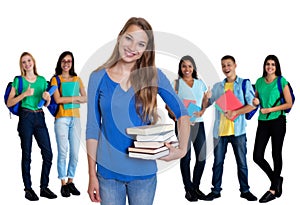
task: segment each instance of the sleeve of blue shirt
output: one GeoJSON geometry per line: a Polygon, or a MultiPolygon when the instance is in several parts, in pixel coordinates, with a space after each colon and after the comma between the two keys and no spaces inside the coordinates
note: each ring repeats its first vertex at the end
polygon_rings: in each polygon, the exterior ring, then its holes
{"type": "Polygon", "coordinates": [[[104,73],[104,70],[98,70],[100,71],[96,71],[92,72],[89,79],[87,96],[88,100],[87,107],[87,112],[86,133],[86,139],[94,139],[98,140],[100,135],[101,121],[101,116],[99,104],[99,94],[98,88],[104,73]]]}
{"type": "Polygon", "coordinates": [[[169,107],[175,115],[178,120],[181,116],[188,115],[188,113],[184,105],[175,92],[170,82],[163,72],[159,69],[158,70],[158,93],[160,96],[169,107]]]}

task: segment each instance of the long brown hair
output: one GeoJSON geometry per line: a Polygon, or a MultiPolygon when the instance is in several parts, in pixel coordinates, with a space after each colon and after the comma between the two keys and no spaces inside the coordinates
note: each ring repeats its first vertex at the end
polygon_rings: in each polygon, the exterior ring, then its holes
{"type": "Polygon", "coordinates": [[[118,39],[112,54],[108,60],[104,64],[100,66],[97,70],[105,68],[109,68],[114,66],[120,60],[119,47],[119,40],[121,37],[131,25],[135,25],[139,27],[146,32],[148,39],[147,47],[140,59],[138,59],[133,67],[130,75],[129,80],[135,92],[136,107],[136,111],[141,118],[145,121],[151,120],[152,125],[156,123],[158,119],[157,108],[157,69],[155,65],[155,54],[154,37],[151,25],[143,18],[131,17],[125,24],[118,36],[118,39]]]}
{"type": "Polygon", "coordinates": [[[33,56],[28,52],[23,52],[20,57],[19,62],[20,69],[22,77],[23,76],[27,75],[26,74],[25,70],[23,68],[22,62],[22,58],[27,55],[30,56],[31,60],[32,59],[34,65],[33,66],[34,74],[37,75],[38,75],[36,66],[36,62],[33,56]]]}

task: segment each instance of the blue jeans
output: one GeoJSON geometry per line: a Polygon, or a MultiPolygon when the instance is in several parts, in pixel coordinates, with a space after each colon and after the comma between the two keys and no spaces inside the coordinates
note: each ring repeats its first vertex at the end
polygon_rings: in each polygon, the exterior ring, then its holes
{"type": "Polygon", "coordinates": [[[98,172],[98,177],[100,189],[101,205],[126,205],[126,194],[128,197],[128,205],[152,205],[154,200],[155,190],[156,192],[157,179],[156,175],[150,179],[138,180],[134,180],[129,182],[125,182],[113,179],[104,179],[98,172]]]}
{"type": "Polygon", "coordinates": [[[42,168],[40,182],[40,187],[44,188],[48,187],[50,170],[52,165],[52,160],[53,156],[51,146],[48,130],[46,125],[43,111],[37,112],[32,111],[25,109],[21,109],[19,117],[18,130],[21,142],[22,156],[22,163],[21,161],[22,171],[23,182],[26,189],[31,189],[32,184],[31,179],[30,168],[31,160],[32,142],[33,136],[35,137],[37,144],[40,148],[43,162],[42,163],[42,168]]]}
{"type": "Polygon", "coordinates": [[[74,178],[77,165],[80,145],[81,129],[80,118],[70,117],[60,117],[55,120],[54,126],[57,144],[58,155],[57,162],[58,178],[63,179],[66,177],[70,178],[74,178]],[[68,167],[66,165],[67,158],[69,158],[68,167]],[[67,155],[69,150],[69,156],[67,155]]]}
{"type": "Polygon", "coordinates": [[[213,184],[212,192],[217,193],[217,194],[221,192],[221,187],[223,170],[223,166],[225,158],[225,155],[227,151],[227,147],[228,143],[231,143],[234,153],[236,160],[238,171],[238,178],[240,186],[240,192],[243,193],[248,192],[250,187],[249,188],[248,181],[248,172],[246,156],[247,152],[246,141],[247,141],[246,136],[246,134],[244,134],[240,136],[231,136],[219,137],[218,139],[214,139],[214,154],[213,173],[212,186],[213,184]]]}
{"type": "MultiPolygon", "coordinates": [[[[188,149],[187,153],[180,161],[180,166],[182,177],[183,183],[186,191],[187,190],[191,190],[198,189],[200,184],[201,178],[202,177],[206,161],[206,137],[205,133],[204,124],[203,122],[198,122],[191,126],[190,140],[189,138],[188,149]],[[193,143],[193,147],[195,152],[195,158],[196,158],[194,167],[192,181],[191,178],[190,164],[191,158],[191,143],[193,143]]],[[[176,133],[177,131],[177,125],[176,127],[176,133]]]]}

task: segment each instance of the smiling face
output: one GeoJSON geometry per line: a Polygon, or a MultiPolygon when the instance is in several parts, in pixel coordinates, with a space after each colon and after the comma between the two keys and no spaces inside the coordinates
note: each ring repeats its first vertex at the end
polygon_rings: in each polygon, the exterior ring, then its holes
{"type": "Polygon", "coordinates": [[[274,60],[268,60],[265,65],[265,70],[268,76],[269,75],[273,75],[274,74],[275,76],[276,68],[276,64],[274,60]]]}
{"type": "Polygon", "coordinates": [[[132,26],[129,26],[125,33],[120,37],[119,42],[119,50],[120,58],[125,62],[130,63],[134,62],[139,59],[140,59],[147,47],[148,41],[148,37],[145,31],[143,30],[139,27],[135,25],[130,25],[132,26]]]}
{"type": "Polygon", "coordinates": [[[21,62],[22,68],[25,74],[29,72],[32,72],[34,68],[34,62],[31,56],[29,55],[25,55],[21,58],[21,62]]]}
{"type": "Polygon", "coordinates": [[[72,63],[72,57],[71,55],[67,55],[61,60],[61,64],[62,72],[66,72],[69,73],[70,69],[71,69],[73,61],[72,63]]]}
{"type": "Polygon", "coordinates": [[[236,72],[235,71],[236,67],[236,63],[231,59],[225,59],[221,61],[222,70],[227,79],[231,79],[234,80],[236,76],[236,72]]]}
{"type": "Polygon", "coordinates": [[[188,78],[192,77],[193,72],[194,68],[192,63],[190,63],[192,62],[188,60],[184,60],[181,65],[181,70],[184,78],[188,78]]]}

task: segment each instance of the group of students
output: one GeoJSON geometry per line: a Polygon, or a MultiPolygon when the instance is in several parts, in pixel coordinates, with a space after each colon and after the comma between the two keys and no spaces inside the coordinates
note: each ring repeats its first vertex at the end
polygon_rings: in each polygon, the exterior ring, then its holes
{"type": "Polygon", "coordinates": [[[281,74],[281,68],[278,58],[274,55],[270,55],[266,57],[263,65],[263,73],[262,77],[258,78],[255,84],[256,91],[254,91],[250,81],[246,81],[245,90],[243,90],[242,85],[244,79],[238,77],[235,70],[237,65],[233,56],[227,55],[221,58],[222,71],[226,78],[222,81],[215,84],[211,90],[207,90],[204,83],[197,78],[197,70],[195,62],[191,56],[185,56],[180,60],[178,74],[180,78],[179,83],[178,95],[182,100],[194,96],[193,100],[195,100],[197,105],[201,107],[201,111],[193,113],[197,120],[192,123],[191,127],[190,140],[193,144],[196,158],[192,180],[190,176],[190,148],[185,156],[180,161],[180,165],[183,182],[186,193],[185,196],[187,200],[192,201],[203,200],[210,201],[220,197],[223,168],[228,142],[232,145],[237,164],[238,178],[240,186],[240,197],[247,199],[249,201],[256,201],[257,199],[250,191],[248,180],[248,172],[246,154],[247,153],[246,124],[245,114],[260,106],[260,110],[259,115],[253,154],[253,160],[266,174],[271,182],[269,190],[260,198],[259,202],[265,203],[281,196],[283,179],[281,175],[282,165],[282,151],[283,143],[286,131],[286,116],[284,110],[292,107],[292,99],[287,80],[283,77],[280,77],[281,83],[276,82],[281,74]],[[206,141],[202,116],[206,108],[212,105],[226,90],[232,90],[234,95],[245,105],[239,109],[223,112],[216,108],[213,132],[214,144],[214,160],[213,165],[212,188],[210,193],[206,195],[199,189],[201,179],[205,165],[206,151],[206,141]],[[273,170],[264,157],[266,147],[270,138],[272,143],[273,170]],[[277,85],[282,85],[283,94],[285,101],[283,104],[278,100],[281,96],[280,90],[277,85]],[[235,120],[231,120],[234,116],[238,116],[235,120]]]}
{"type": "MultiPolygon", "coordinates": [[[[45,120],[43,109],[38,106],[39,102],[44,98],[46,106],[50,105],[51,97],[48,91],[47,93],[48,83],[44,76],[38,75],[36,62],[33,56],[28,51],[21,54],[19,61],[23,86],[22,92],[18,94],[19,78],[15,78],[12,84],[12,88],[9,95],[7,102],[8,107],[12,106],[21,101],[21,108],[19,112],[18,132],[21,141],[22,157],[21,163],[22,169],[22,176],[25,189],[25,198],[31,201],[36,201],[40,199],[32,188],[32,184],[30,170],[33,135],[36,140],[37,144],[40,148],[43,161],[40,182],[40,196],[53,199],[58,196],[49,189],[49,177],[53,156],[49,133],[45,120]]],[[[71,51],[65,51],[59,57],[55,70],[55,75],[59,78],[53,77],[51,80],[51,85],[55,85],[59,87],[54,93],[54,99],[59,106],[54,123],[54,129],[56,138],[58,155],[57,160],[57,165],[58,177],[61,181],[61,195],[68,198],[71,194],[76,195],[80,195],[80,191],[75,186],[73,179],[75,175],[78,160],[78,156],[80,145],[81,132],[80,115],[79,108],[73,108],[67,109],[63,106],[70,103],[75,104],[85,103],[87,99],[85,88],[80,78],[76,73],[74,69],[74,57],[71,51]],[[62,87],[65,82],[78,82],[80,96],[66,96],[62,95],[62,87]],[[56,80],[59,79],[59,84],[56,80]]]]}
{"type": "MultiPolygon", "coordinates": [[[[127,200],[130,205],[142,204],[147,205],[153,204],[157,182],[157,165],[155,160],[146,160],[128,157],[128,147],[133,144],[134,139],[126,133],[126,128],[130,127],[154,124],[160,119],[157,110],[157,94],[161,97],[173,114],[176,121],[176,131],[179,143],[177,148],[168,143],[164,144],[169,148],[169,154],[159,160],[169,161],[179,159],[183,182],[186,193],[185,197],[190,201],[203,200],[209,201],[220,197],[224,161],[228,143],[232,144],[238,167],[238,177],[240,184],[241,197],[253,201],[258,199],[249,191],[246,152],[246,121],[243,115],[256,107],[260,106],[254,152],[254,160],[269,177],[271,184],[270,189],[261,197],[260,202],[267,202],[281,196],[283,178],[281,177],[282,161],[282,149],[286,126],[285,113],[281,111],[292,106],[291,95],[287,87],[287,81],[282,76],[281,83],[286,103],[272,107],[273,102],[280,94],[277,89],[276,78],[282,74],[277,56],[271,55],[266,58],[263,67],[263,76],[257,80],[255,95],[250,81],[246,82],[246,91],[244,95],[241,89],[242,78],[238,77],[235,72],[236,64],[235,59],[231,56],[224,56],[221,60],[222,70],[226,78],[213,86],[212,90],[208,89],[203,81],[197,77],[197,70],[195,62],[191,56],[184,56],[179,63],[178,76],[178,90],[174,90],[175,82],[171,83],[161,69],[157,68],[155,64],[155,50],[153,30],[150,24],[143,18],[132,17],[125,24],[117,36],[117,42],[109,59],[90,74],[87,93],[87,110],[86,141],[89,179],[88,188],[88,194],[92,202],[99,202],[103,205],[125,205],[127,200]],[[212,187],[211,192],[207,195],[200,191],[199,187],[205,165],[206,153],[206,140],[203,117],[206,108],[211,105],[228,89],[232,90],[239,100],[245,104],[241,109],[222,113],[216,110],[214,128],[214,157],[212,187]],[[195,119],[192,123],[188,112],[182,100],[193,95],[193,99],[202,110],[193,114],[195,119]],[[273,170],[263,156],[270,136],[272,140],[272,153],[274,164],[273,170]],[[196,159],[192,180],[190,175],[191,143],[195,149],[196,159]],[[239,115],[234,122],[228,119],[235,115],[239,115]]],[[[41,195],[50,198],[57,197],[48,188],[48,178],[51,165],[52,154],[49,137],[42,111],[35,108],[37,103],[42,96],[49,104],[50,96],[45,92],[47,80],[37,75],[33,57],[28,53],[21,56],[20,63],[21,69],[28,88],[20,95],[15,97],[16,88],[11,92],[10,101],[11,105],[18,101],[22,100],[22,113],[19,122],[18,129],[21,140],[22,154],[22,171],[26,193],[25,198],[39,199],[27,196],[35,195],[31,188],[31,184],[29,171],[32,133],[34,134],[38,143],[42,150],[43,166],[41,185],[41,195]],[[37,87],[36,82],[40,77],[42,82],[37,87]]],[[[62,181],[61,192],[63,196],[65,184],[70,189],[74,175],[77,161],[76,156],[66,175],[64,155],[60,155],[58,162],[59,177],[62,181]],[[64,181],[64,177],[68,177],[68,182],[64,181]]],[[[74,59],[72,55],[67,55],[59,59],[56,71],[63,81],[74,80],[76,72],[68,72],[68,65],[74,69],[74,59]]],[[[58,91],[53,95],[58,103],[85,103],[86,99],[83,85],[81,82],[80,93],[82,97],[78,98],[63,98],[58,91]]],[[[66,129],[61,127],[64,123],[75,123],[73,118],[79,117],[79,113],[69,119],[62,119],[62,123],[56,116],[56,137],[60,136],[59,131],[66,133],[66,129]]],[[[58,140],[58,152],[65,152],[64,146],[68,141],[58,140]]],[[[78,142],[69,143],[75,145],[74,155],[78,154],[78,142]]],[[[55,85],[57,81],[53,80],[51,84],[55,85]]]]}

